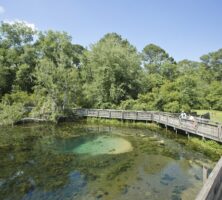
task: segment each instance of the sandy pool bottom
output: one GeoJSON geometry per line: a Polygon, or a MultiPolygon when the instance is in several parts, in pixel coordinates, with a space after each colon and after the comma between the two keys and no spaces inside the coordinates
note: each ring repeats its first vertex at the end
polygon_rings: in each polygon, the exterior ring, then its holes
{"type": "Polygon", "coordinates": [[[129,152],[133,150],[133,148],[130,142],[124,138],[118,137],[100,136],[98,136],[98,137],[92,140],[79,145],[75,148],[73,150],[74,153],[83,154],[97,155],[102,154],[119,154],[129,152]]]}

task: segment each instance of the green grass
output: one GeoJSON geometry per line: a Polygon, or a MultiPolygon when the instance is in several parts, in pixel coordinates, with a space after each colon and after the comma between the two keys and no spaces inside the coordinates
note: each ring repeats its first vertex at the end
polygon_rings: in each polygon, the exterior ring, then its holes
{"type": "Polygon", "coordinates": [[[87,119],[87,123],[93,123],[106,125],[119,126],[131,127],[138,128],[147,128],[154,131],[159,130],[160,130],[160,128],[157,124],[153,123],[137,122],[128,120],[120,121],[122,120],[112,119],[104,119],[100,118],[88,117],[87,119]]]}
{"type": "Polygon", "coordinates": [[[206,155],[210,157],[212,160],[217,161],[222,155],[222,148],[221,144],[218,143],[214,141],[210,140],[208,140],[204,141],[200,139],[195,137],[191,137],[186,144],[187,145],[192,148],[198,151],[202,152],[206,155]]]}
{"type": "Polygon", "coordinates": [[[197,112],[198,115],[201,115],[209,112],[210,113],[210,117],[212,121],[218,122],[222,122],[222,111],[208,110],[195,110],[193,111],[197,112]]]}

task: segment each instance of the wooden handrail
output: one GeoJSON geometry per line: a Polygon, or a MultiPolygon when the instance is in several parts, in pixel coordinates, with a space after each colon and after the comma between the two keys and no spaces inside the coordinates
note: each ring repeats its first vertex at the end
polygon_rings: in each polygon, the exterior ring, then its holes
{"type": "Polygon", "coordinates": [[[141,111],[125,110],[103,109],[85,109],[81,108],[79,109],[73,109],[74,112],[78,115],[84,117],[97,117],[102,118],[130,120],[141,121],[152,121],[172,127],[175,129],[179,129],[202,137],[214,140],[220,142],[222,142],[222,135],[221,124],[219,123],[208,120],[207,121],[202,119],[203,118],[194,118],[194,120],[186,119],[179,119],[179,117],[174,114],[170,113],[163,112],[149,111],[141,111]]]}
{"type": "Polygon", "coordinates": [[[222,191],[222,158],[221,158],[216,165],[206,181],[203,186],[201,190],[198,195],[197,194],[196,200],[219,200],[221,199],[222,191]]]}

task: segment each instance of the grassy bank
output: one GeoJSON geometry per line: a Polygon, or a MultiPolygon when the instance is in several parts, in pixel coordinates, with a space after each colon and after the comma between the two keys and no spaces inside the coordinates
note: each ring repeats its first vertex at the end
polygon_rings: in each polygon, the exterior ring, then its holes
{"type": "Polygon", "coordinates": [[[222,111],[210,110],[195,110],[193,111],[197,112],[198,115],[201,115],[206,113],[210,113],[210,117],[212,121],[221,122],[222,122],[222,111]]]}
{"type": "Polygon", "coordinates": [[[219,160],[219,159],[222,155],[222,145],[214,141],[210,140],[202,140],[198,138],[194,137],[193,137],[188,140],[187,145],[188,146],[195,150],[202,152],[206,155],[213,159],[215,161],[219,160]]]}
{"type": "Polygon", "coordinates": [[[107,125],[118,126],[122,126],[138,128],[147,128],[154,131],[156,130],[160,130],[160,128],[157,124],[153,123],[135,122],[137,121],[127,120],[122,121],[120,120],[114,119],[110,119],[94,118],[87,118],[87,123],[93,123],[107,125]]]}

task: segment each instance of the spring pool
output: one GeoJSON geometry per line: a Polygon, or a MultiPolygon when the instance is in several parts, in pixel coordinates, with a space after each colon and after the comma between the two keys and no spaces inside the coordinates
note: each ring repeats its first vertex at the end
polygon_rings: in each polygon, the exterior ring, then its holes
{"type": "Polygon", "coordinates": [[[213,166],[213,161],[202,153],[189,148],[185,145],[187,139],[181,136],[161,131],[150,131],[146,129],[92,125],[82,124],[65,123],[58,125],[45,124],[41,125],[32,124],[8,128],[2,128],[0,135],[0,199],[5,199],[9,200],[13,199],[36,200],[61,199],[94,200],[101,199],[114,200],[174,199],[183,199],[188,200],[195,199],[195,197],[202,186],[203,175],[203,166],[207,166],[210,170],[213,166]]]}

